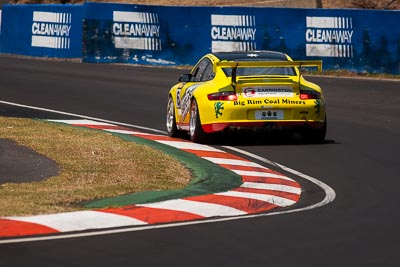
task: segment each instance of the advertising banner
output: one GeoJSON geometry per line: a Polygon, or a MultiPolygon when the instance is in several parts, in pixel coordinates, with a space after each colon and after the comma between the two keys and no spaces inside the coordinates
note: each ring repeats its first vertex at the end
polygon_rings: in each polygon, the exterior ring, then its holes
{"type": "Polygon", "coordinates": [[[315,9],[263,8],[228,7],[178,7],[117,4],[88,3],[84,5],[83,40],[83,60],[90,62],[115,62],[166,65],[193,65],[204,54],[209,52],[228,51],[275,50],[287,53],[294,59],[323,59],[325,69],[345,69],[370,72],[400,73],[400,28],[387,26],[394,25],[400,20],[400,11],[345,10],[315,9]]]}
{"type": "Polygon", "coordinates": [[[82,54],[82,5],[4,5],[3,12],[0,41],[0,48],[2,53],[22,54],[23,55],[68,58],[81,58],[82,54]]]}
{"type": "Polygon", "coordinates": [[[5,5],[3,9],[0,42],[0,52],[38,56],[68,58],[80,58],[87,62],[165,65],[169,66],[194,65],[200,57],[206,53],[224,51],[236,51],[273,50],[288,53],[294,60],[311,59],[322,59],[324,69],[345,69],[358,72],[400,74],[400,28],[396,26],[400,20],[400,11],[344,9],[312,9],[237,7],[224,7],[160,6],[86,2],[82,5],[5,5]]]}
{"type": "Polygon", "coordinates": [[[306,10],[304,18],[305,22],[304,36],[303,39],[305,43],[304,56],[320,58],[324,60],[325,69],[346,69],[359,72],[372,73],[383,73],[400,74],[400,28],[392,26],[396,25],[396,21],[400,21],[400,11],[357,10],[321,10],[306,10]]]}
{"type": "Polygon", "coordinates": [[[87,3],[84,7],[83,36],[83,60],[89,62],[110,62],[165,65],[186,65],[193,64],[201,55],[210,51],[208,42],[209,36],[209,30],[204,29],[206,24],[203,18],[207,13],[208,8],[194,7],[174,7],[140,6],[125,4],[111,4],[87,3]]]}

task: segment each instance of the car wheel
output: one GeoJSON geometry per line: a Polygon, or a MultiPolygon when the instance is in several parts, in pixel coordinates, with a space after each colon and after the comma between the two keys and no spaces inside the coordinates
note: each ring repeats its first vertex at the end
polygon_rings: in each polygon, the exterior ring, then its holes
{"type": "Polygon", "coordinates": [[[193,99],[191,103],[190,112],[190,118],[189,133],[191,141],[198,143],[205,143],[207,134],[203,131],[201,124],[198,107],[197,103],[195,99],[193,99]]]}
{"type": "Polygon", "coordinates": [[[176,123],[175,111],[174,102],[171,96],[169,96],[167,107],[166,122],[166,126],[168,135],[171,137],[176,137],[180,135],[181,133],[178,129],[176,123]]]}
{"type": "Polygon", "coordinates": [[[325,121],[323,127],[319,128],[313,129],[308,128],[305,132],[304,134],[304,138],[307,142],[312,143],[318,144],[319,143],[323,143],[325,139],[326,135],[327,127],[327,120],[325,117],[325,121]]]}

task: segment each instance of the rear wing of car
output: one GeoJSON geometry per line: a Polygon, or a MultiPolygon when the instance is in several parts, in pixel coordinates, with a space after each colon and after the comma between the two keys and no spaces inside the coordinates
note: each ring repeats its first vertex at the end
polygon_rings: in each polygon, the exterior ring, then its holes
{"type": "Polygon", "coordinates": [[[318,72],[322,71],[322,60],[303,60],[301,61],[223,61],[216,63],[215,67],[228,68],[232,68],[232,84],[236,86],[236,78],[237,68],[242,68],[246,67],[247,68],[251,67],[258,68],[263,67],[267,68],[280,67],[296,67],[301,69],[303,67],[318,67],[318,72]]]}

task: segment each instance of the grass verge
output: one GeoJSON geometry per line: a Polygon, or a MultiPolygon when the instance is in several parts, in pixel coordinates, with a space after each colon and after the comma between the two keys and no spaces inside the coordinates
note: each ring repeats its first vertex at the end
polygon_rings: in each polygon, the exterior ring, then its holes
{"type": "Polygon", "coordinates": [[[46,122],[38,120],[0,117],[0,138],[13,140],[20,144],[28,147],[43,155],[56,161],[60,169],[60,174],[38,182],[26,183],[8,183],[0,185],[0,216],[30,215],[72,211],[85,209],[78,204],[91,200],[151,190],[160,190],[177,189],[185,187],[189,182],[191,175],[190,171],[172,157],[143,145],[125,141],[113,135],[103,132],[46,122]]]}

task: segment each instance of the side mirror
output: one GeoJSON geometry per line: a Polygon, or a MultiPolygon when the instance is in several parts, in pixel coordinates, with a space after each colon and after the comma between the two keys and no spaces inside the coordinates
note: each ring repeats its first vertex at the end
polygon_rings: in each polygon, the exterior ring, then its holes
{"type": "Polygon", "coordinates": [[[179,77],[179,82],[189,82],[191,79],[192,75],[190,74],[184,74],[179,77]]]}

